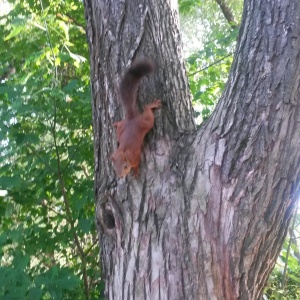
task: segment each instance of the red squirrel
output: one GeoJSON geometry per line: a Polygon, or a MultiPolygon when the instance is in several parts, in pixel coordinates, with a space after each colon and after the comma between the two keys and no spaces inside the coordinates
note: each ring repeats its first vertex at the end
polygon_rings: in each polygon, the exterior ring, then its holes
{"type": "Polygon", "coordinates": [[[126,119],[113,123],[113,125],[116,129],[117,139],[119,145],[111,157],[114,167],[118,177],[124,177],[133,169],[135,178],[139,175],[139,166],[141,158],[142,147],[145,135],[154,127],[154,115],[152,110],[161,106],[160,100],[155,99],[152,103],[145,105],[143,113],[140,113],[137,108],[137,92],[139,83],[142,77],[152,72],[154,68],[151,62],[145,60],[133,63],[131,67],[126,72],[121,81],[119,89],[121,98],[126,112],[126,119]]]}

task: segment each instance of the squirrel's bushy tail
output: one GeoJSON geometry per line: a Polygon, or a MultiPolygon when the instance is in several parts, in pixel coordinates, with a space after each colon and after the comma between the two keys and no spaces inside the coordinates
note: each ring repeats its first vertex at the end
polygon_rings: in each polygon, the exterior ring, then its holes
{"type": "Polygon", "coordinates": [[[120,93],[126,112],[126,119],[130,119],[134,118],[137,114],[137,105],[136,105],[138,86],[140,81],[142,77],[150,73],[154,70],[154,65],[150,61],[144,60],[140,60],[142,61],[137,61],[133,63],[131,67],[127,70],[122,79],[120,85],[120,93]]]}

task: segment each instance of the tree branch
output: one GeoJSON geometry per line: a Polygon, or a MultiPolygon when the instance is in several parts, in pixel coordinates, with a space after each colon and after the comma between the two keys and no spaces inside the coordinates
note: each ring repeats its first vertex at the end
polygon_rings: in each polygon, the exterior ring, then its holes
{"type": "Polygon", "coordinates": [[[54,105],[54,119],[52,129],[51,127],[54,141],[54,145],[57,158],[57,166],[58,170],[57,171],[59,182],[61,189],[66,212],[66,217],[68,221],[70,224],[76,247],[79,253],[81,260],[82,269],[85,291],[85,296],[86,300],[89,300],[89,288],[87,275],[86,264],[85,254],[83,249],[80,243],[79,238],[76,232],[75,226],[73,221],[72,214],[70,207],[70,203],[67,195],[65,186],[63,178],[61,166],[60,155],[58,149],[57,141],[56,136],[56,102],[54,105]]]}
{"type": "Polygon", "coordinates": [[[221,9],[223,14],[225,18],[228,22],[233,30],[234,29],[238,26],[238,25],[234,18],[234,17],[230,9],[226,3],[225,4],[225,0],[215,0],[221,9]]]}
{"type": "Polygon", "coordinates": [[[61,13],[57,13],[56,16],[59,17],[64,20],[65,20],[66,18],[69,23],[73,23],[77,26],[84,31],[85,34],[86,30],[85,32],[85,27],[84,25],[80,23],[75,19],[68,13],[67,13],[63,15],[61,13]]]}

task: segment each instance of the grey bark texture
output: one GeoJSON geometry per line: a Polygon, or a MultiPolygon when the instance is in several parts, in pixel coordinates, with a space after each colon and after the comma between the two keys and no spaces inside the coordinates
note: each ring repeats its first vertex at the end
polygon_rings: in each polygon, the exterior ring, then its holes
{"type": "Polygon", "coordinates": [[[107,299],[205,299],[209,300],[260,299],[267,279],[274,265],[284,239],[300,188],[300,0],[245,0],[243,19],[233,65],[225,91],[210,119],[196,131],[181,50],[176,4],[166,0],[84,0],[91,62],[91,75],[95,156],[95,182],[96,214],[107,299]],[[118,92],[120,78],[133,59],[142,57],[153,60],[157,67],[154,73],[143,80],[139,89],[139,106],[151,102],[155,97],[162,100],[162,108],[156,111],[155,127],[148,135],[145,142],[139,178],[116,179],[110,157],[117,145],[112,123],[123,119],[124,113],[118,92]]]}

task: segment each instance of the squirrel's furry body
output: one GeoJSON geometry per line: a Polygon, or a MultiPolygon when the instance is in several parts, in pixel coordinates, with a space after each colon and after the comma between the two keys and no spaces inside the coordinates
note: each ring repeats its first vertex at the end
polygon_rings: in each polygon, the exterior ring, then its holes
{"type": "Polygon", "coordinates": [[[138,175],[139,166],[141,158],[142,147],[145,135],[154,127],[154,118],[153,109],[160,107],[160,100],[154,100],[151,104],[145,105],[143,113],[139,113],[137,107],[137,92],[139,83],[142,77],[153,71],[153,65],[147,61],[140,61],[133,64],[127,71],[121,81],[120,88],[120,94],[126,113],[126,118],[123,120],[112,124],[116,127],[117,133],[118,149],[113,153],[112,158],[113,164],[116,172],[119,177],[125,177],[133,168],[134,172],[134,176],[138,175]]]}

